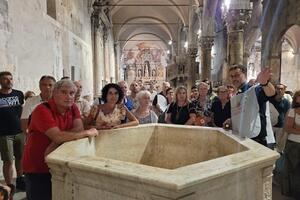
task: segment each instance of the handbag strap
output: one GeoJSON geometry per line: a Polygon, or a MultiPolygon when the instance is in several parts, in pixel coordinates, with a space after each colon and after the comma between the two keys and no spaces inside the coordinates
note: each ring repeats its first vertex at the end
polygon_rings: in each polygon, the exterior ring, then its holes
{"type": "Polygon", "coordinates": [[[294,109],[294,121],[293,125],[297,124],[296,123],[295,121],[296,119],[295,120],[296,116],[296,109],[294,109]]]}

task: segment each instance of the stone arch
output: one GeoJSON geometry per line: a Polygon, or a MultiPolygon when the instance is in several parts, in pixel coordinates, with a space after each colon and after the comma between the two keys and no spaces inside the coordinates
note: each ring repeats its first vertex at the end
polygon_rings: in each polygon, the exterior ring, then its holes
{"type": "Polygon", "coordinates": [[[139,35],[145,35],[143,34],[152,35],[158,38],[167,46],[167,41],[165,40],[160,36],[154,33],[144,32],[140,32],[142,33],[138,33],[131,36],[127,39],[124,45],[124,48],[126,46],[128,41],[129,41],[133,38],[139,35]]]}
{"type": "MultiPolygon", "coordinates": [[[[188,19],[185,19],[184,15],[182,11],[179,6],[178,6],[174,0],[165,0],[171,4],[169,5],[171,5],[173,6],[169,8],[174,11],[180,19],[184,25],[188,24],[188,19]]],[[[123,2],[129,1],[127,0],[118,0],[115,5],[112,6],[112,14],[116,13],[122,6],[120,4],[123,2]]]]}
{"type": "Polygon", "coordinates": [[[140,19],[149,19],[157,22],[162,23],[163,30],[169,35],[171,41],[172,39],[173,41],[173,35],[172,35],[170,27],[168,26],[166,22],[160,19],[155,17],[143,16],[136,16],[138,17],[134,17],[126,20],[121,26],[118,32],[117,33],[116,39],[118,40],[122,31],[122,30],[126,29],[123,27],[128,23],[135,20],[140,19]]]}
{"type": "Polygon", "coordinates": [[[289,90],[294,90],[298,89],[300,85],[299,82],[299,78],[298,78],[300,74],[299,65],[300,63],[296,61],[298,60],[300,56],[299,52],[300,38],[300,26],[298,25],[291,25],[282,36],[281,42],[280,40],[281,47],[280,51],[281,51],[280,75],[280,81],[285,84],[287,85],[289,90]]]}

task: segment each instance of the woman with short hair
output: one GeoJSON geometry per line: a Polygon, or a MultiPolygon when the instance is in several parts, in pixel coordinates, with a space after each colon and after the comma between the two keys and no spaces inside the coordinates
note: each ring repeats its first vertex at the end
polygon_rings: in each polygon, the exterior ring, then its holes
{"type": "Polygon", "coordinates": [[[149,91],[143,90],[139,92],[136,97],[138,102],[138,107],[133,113],[138,120],[139,122],[139,124],[156,123],[157,123],[158,119],[157,115],[150,109],[151,103],[151,94],[149,91]]]}

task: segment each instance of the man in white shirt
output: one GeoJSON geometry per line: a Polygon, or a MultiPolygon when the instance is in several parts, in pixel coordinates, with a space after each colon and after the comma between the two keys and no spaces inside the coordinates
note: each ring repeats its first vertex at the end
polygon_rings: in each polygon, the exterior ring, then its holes
{"type": "Polygon", "coordinates": [[[34,109],[36,108],[36,106],[43,102],[48,101],[52,96],[53,89],[56,82],[55,78],[51,76],[45,75],[41,77],[39,82],[40,94],[31,98],[26,101],[23,107],[23,109],[21,117],[21,124],[23,132],[26,133],[27,128],[28,124],[29,117],[34,109]]]}
{"type": "Polygon", "coordinates": [[[168,104],[168,102],[166,96],[166,90],[170,87],[170,83],[168,82],[163,82],[162,89],[162,91],[156,95],[152,103],[154,110],[158,115],[161,113],[166,111],[168,104]]]}
{"type": "Polygon", "coordinates": [[[154,99],[157,94],[157,92],[154,87],[153,83],[151,83],[149,87],[149,91],[151,95],[150,98],[151,103],[152,103],[154,99]]]}

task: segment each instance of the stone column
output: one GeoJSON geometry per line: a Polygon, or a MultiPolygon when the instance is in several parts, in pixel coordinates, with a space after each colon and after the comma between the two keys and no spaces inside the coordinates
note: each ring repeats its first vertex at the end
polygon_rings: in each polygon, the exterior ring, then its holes
{"type": "Polygon", "coordinates": [[[120,81],[121,77],[121,65],[120,67],[121,53],[120,44],[119,42],[115,42],[114,44],[115,60],[115,75],[116,81],[120,81]]]}
{"type": "Polygon", "coordinates": [[[281,54],[274,54],[270,56],[267,62],[263,62],[262,67],[263,70],[263,67],[270,67],[272,71],[272,82],[276,83],[280,83],[281,79],[280,81],[281,73],[281,54]]]}
{"type": "Polygon", "coordinates": [[[249,10],[239,9],[229,9],[227,13],[226,12],[225,21],[226,23],[228,36],[227,41],[227,60],[229,65],[238,64],[243,64],[244,62],[244,29],[250,17],[250,13],[249,10]]]}
{"type": "Polygon", "coordinates": [[[108,34],[108,30],[106,26],[105,25],[103,34],[104,48],[104,78],[105,84],[109,83],[110,81],[110,65],[109,67],[110,63],[109,47],[108,34]]]}
{"type": "Polygon", "coordinates": [[[99,20],[99,16],[96,14],[92,16],[92,20],[93,30],[92,29],[93,35],[93,58],[94,56],[93,63],[93,76],[94,80],[93,82],[94,90],[94,94],[95,96],[99,96],[101,91],[102,85],[103,70],[101,68],[101,60],[103,56],[100,55],[104,53],[103,52],[101,49],[103,48],[102,42],[103,38],[102,31],[103,31],[103,27],[102,23],[99,20]]]}
{"type": "Polygon", "coordinates": [[[110,27],[111,23],[109,16],[109,1],[107,0],[98,0],[93,3],[93,16],[97,16],[97,21],[96,25],[98,30],[95,29],[94,40],[94,84],[95,88],[94,89],[95,95],[99,95],[104,84],[111,78],[107,77],[107,72],[109,72],[110,71],[106,69],[107,64],[106,63],[109,58],[107,50],[108,50],[107,39],[108,34],[107,27],[110,27]]]}
{"type": "Polygon", "coordinates": [[[195,60],[197,55],[198,49],[196,48],[190,48],[188,49],[187,66],[189,71],[189,75],[187,83],[187,87],[188,91],[189,92],[192,86],[195,85],[196,81],[199,77],[197,77],[196,70],[196,64],[195,60]]]}
{"type": "Polygon", "coordinates": [[[114,42],[112,30],[111,26],[109,29],[108,35],[109,34],[108,40],[109,42],[108,41],[109,47],[109,57],[110,55],[109,62],[110,79],[110,82],[116,82],[116,70],[115,57],[114,42]]]}
{"type": "Polygon", "coordinates": [[[206,79],[212,80],[211,79],[211,52],[214,40],[214,37],[212,36],[202,36],[199,41],[199,43],[201,51],[201,80],[206,79]]]}

